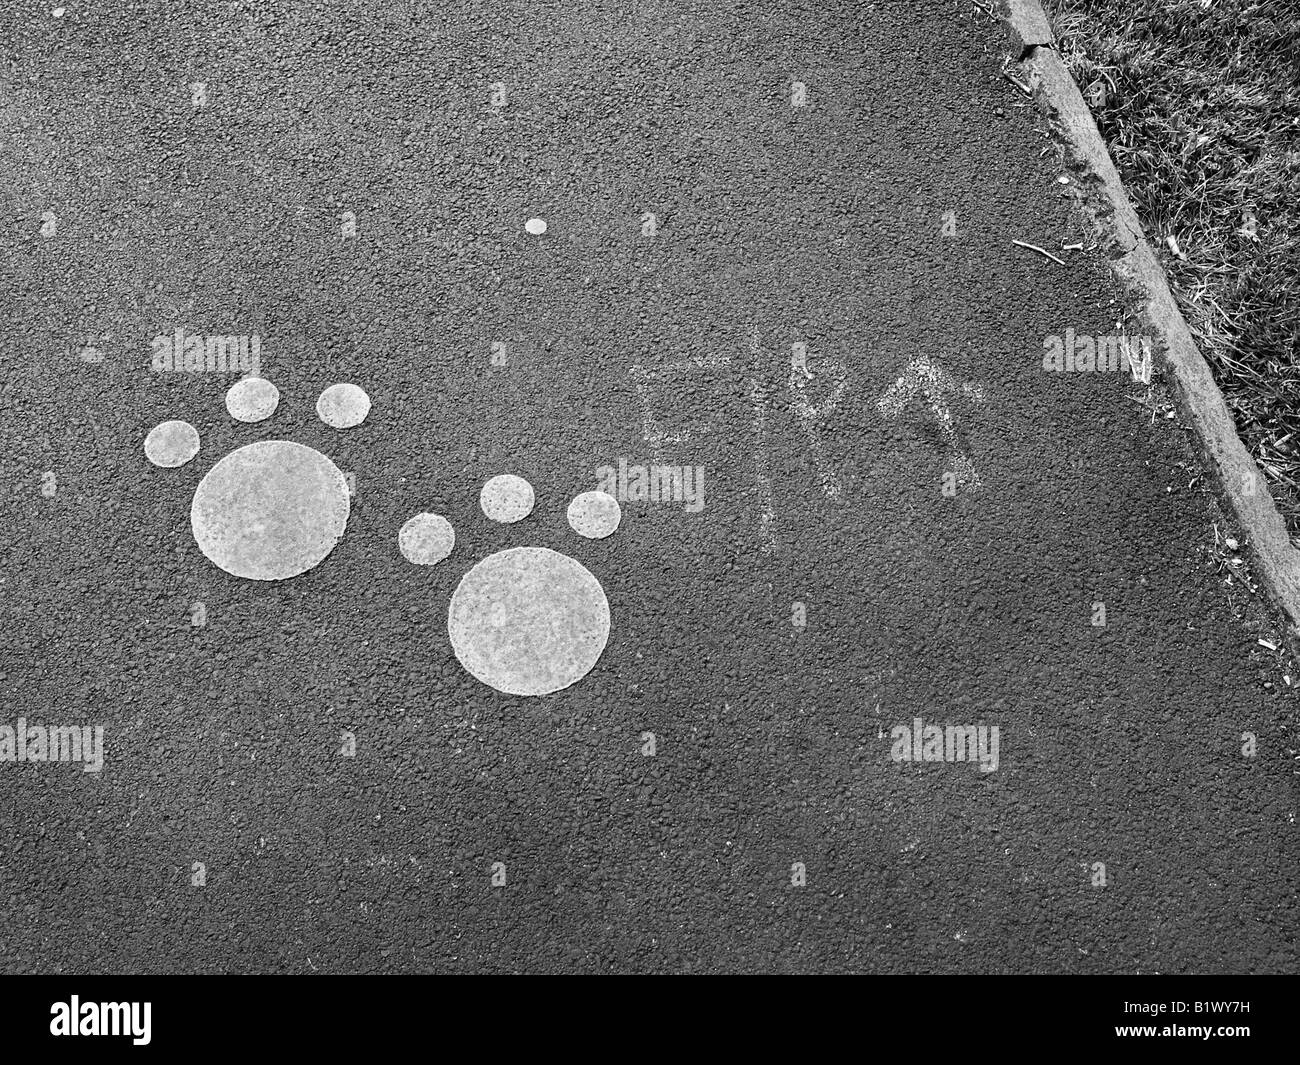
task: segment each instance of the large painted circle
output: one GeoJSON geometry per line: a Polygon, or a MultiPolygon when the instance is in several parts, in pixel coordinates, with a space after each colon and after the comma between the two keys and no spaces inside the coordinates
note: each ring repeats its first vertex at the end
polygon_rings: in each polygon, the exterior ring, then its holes
{"type": "Polygon", "coordinates": [[[348,490],[343,474],[328,457],[309,447],[289,440],[260,441],[240,448],[221,459],[199,483],[191,508],[191,529],[201,551],[211,562],[232,575],[255,580],[284,580],[307,571],[326,558],[343,535],[350,509],[348,490]]]}
{"type": "Polygon", "coordinates": [[[610,634],[610,610],[605,594],[597,578],[573,558],[543,547],[520,547],[502,550],[478,562],[462,579],[451,599],[448,614],[448,633],[456,657],[471,675],[500,692],[515,695],[544,695],[566,688],[584,677],[598,661],[610,634]]]}

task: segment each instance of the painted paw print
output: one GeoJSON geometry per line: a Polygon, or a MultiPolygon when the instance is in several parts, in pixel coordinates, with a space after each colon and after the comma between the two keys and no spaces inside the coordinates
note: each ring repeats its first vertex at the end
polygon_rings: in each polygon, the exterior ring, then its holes
{"type": "MultiPolygon", "coordinates": [[[[575,559],[546,547],[530,546],[500,550],[477,563],[463,576],[450,600],[447,631],[457,660],[472,676],[502,693],[529,696],[546,695],[575,684],[592,669],[606,646],[610,630],[610,609],[600,581],[575,559]]],[[[441,516],[424,512],[410,519],[399,532],[399,549],[411,563],[430,565],[445,559],[454,548],[455,536],[451,523],[441,516]]],[[[488,479],[480,494],[480,507],[488,518],[505,524],[519,521],[531,514],[536,497],[529,482],[511,474],[488,479]]],[[[575,496],[568,509],[569,526],[579,535],[592,539],[608,537],[618,528],[622,513],[616,498],[603,492],[591,491],[575,496]]]]}
{"type": "MultiPolygon", "coordinates": [[[[202,553],[219,568],[235,576],[255,580],[284,580],[308,571],[326,558],[343,536],[350,511],[349,489],[344,475],[330,458],[310,447],[288,440],[258,441],[239,448],[219,460],[197,486],[191,507],[191,530],[202,553]]],[[[144,442],[145,457],[156,466],[173,469],[189,462],[200,450],[199,432],[187,422],[172,419],[151,429],[144,442]]],[[[227,392],[226,405],[231,417],[250,424],[271,417],[279,403],[279,389],[265,378],[250,376],[237,381],[227,392]]],[[[315,406],[320,419],[340,431],[360,425],[371,408],[367,394],[355,384],[333,384],[322,392],[315,406]]]]}

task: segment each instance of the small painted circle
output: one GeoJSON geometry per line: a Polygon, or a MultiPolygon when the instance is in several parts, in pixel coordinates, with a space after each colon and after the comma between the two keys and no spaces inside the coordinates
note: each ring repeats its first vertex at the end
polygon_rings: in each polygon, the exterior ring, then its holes
{"type": "Polygon", "coordinates": [[[430,513],[420,513],[409,519],[402,527],[398,534],[399,548],[402,554],[409,562],[419,565],[432,565],[442,561],[450,555],[455,543],[455,532],[450,522],[443,516],[430,513]]]}
{"type": "Polygon", "coordinates": [[[339,383],[327,387],[319,397],[316,406],[317,413],[323,422],[335,429],[345,429],[355,427],[364,421],[370,410],[371,402],[365,391],[355,384],[339,383]]]}
{"type": "Polygon", "coordinates": [[[621,520],[621,508],[616,498],[604,491],[588,491],[576,496],[571,502],[567,511],[568,521],[573,531],[588,539],[600,539],[610,536],[618,527],[621,520]]]}
{"type": "Polygon", "coordinates": [[[539,236],[545,234],[548,228],[546,221],[540,218],[531,218],[525,224],[526,231],[531,235],[539,236]]]}
{"type": "Polygon", "coordinates": [[[592,669],[606,646],[610,629],[610,606],[598,579],[573,558],[543,547],[522,547],[502,550],[480,561],[461,579],[448,608],[448,632],[456,658],[472,676],[504,694],[531,696],[550,694],[576,683],[592,669]]]}
{"type": "Polygon", "coordinates": [[[505,474],[492,477],[484,485],[480,493],[480,506],[486,516],[492,520],[502,523],[514,523],[530,515],[535,502],[534,490],[528,481],[515,475],[505,474]]]}
{"type": "Polygon", "coordinates": [[[226,395],[226,407],[232,417],[242,422],[255,423],[270,417],[277,409],[280,398],[279,389],[272,383],[262,377],[244,377],[232,385],[226,395]]]}
{"type": "Polygon", "coordinates": [[[311,448],[292,441],[276,440],[251,443],[223,457],[200,482],[191,505],[191,527],[196,543],[207,558],[227,573],[252,580],[283,580],[310,570],[330,554],[344,533],[350,509],[348,489],[343,474],[328,457],[311,448]]]}
{"type": "Polygon", "coordinates": [[[176,468],[188,463],[199,452],[200,442],[198,431],[190,424],[181,420],[169,420],[156,426],[147,434],[144,444],[145,457],[154,465],[165,468],[176,468]]]}

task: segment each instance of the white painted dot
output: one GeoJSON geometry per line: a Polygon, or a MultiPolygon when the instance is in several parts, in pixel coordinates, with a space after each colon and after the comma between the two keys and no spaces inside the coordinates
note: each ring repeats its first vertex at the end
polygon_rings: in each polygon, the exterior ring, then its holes
{"type": "Polygon", "coordinates": [[[514,523],[528,516],[532,511],[535,501],[534,489],[526,480],[518,476],[506,474],[492,477],[484,485],[480,494],[480,505],[485,515],[492,520],[502,523],[514,523]]]}
{"type": "Polygon", "coordinates": [[[607,644],[610,628],[609,604],[599,581],[577,561],[545,547],[520,547],[500,551],[482,560],[465,575],[453,594],[448,611],[448,633],[457,659],[472,676],[502,693],[529,696],[544,695],[568,687],[584,677],[596,663],[607,644]]]}
{"type": "Polygon", "coordinates": [[[198,431],[186,421],[170,420],[156,426],[147,434],[144,444],[145,457],[154,465],[165,468],[176,468],[188,463],[198,453],[200,442],[198,431]]]}
{"type": "Polygon", "coordinates": [[[191,530],[201,551],[212,563],[235,576],[256,580],[283,580],[307,571],[327,557],[343,535],[351,507],[345,477],[328,457],[309,447],[289,440],[259,441],[240,448],[221,459],[200,482],[191,505],[191,530]]]}
{"type": "Polygon", "coordinates": [[[532,235],[538,236],[546,233],[548,227],[544,219],[536,218],[531,218],[526,222],[525,227],[526,231],[532,235]]]}
{"type": "Polygon", "coordinates": [[[278,407],[280,392],[274,384],[263,378],[250,376],[237,381],[227,392],[225,401],[227,409],[232,417],[242,422],[255,423],[270,417],[278,407]]]}
{"type": "Polygon", "coordinates": [[[419,565],[434,565],[449,556],[455,545],[455,533],[451,524],[445,517],[430,513],[422,513],[414,516],[404,524],[398,534],[399,548],[404,557],[410,562],[419,565]]]}
{"type": "Polygon", "coordinates": [[[600,539],[610,536],[618,527],[621,520],[621,508],[616,498],[602,491],[588,491],[576,496],[569,505],[567,513],[568,521],[575,533],[590,539],[600,539]]]}
{"type": "Polygon", "coordinates": [[[60,7],[52,10],[53,17],[57,18],[61,18],[65,14],[66,8],[60,7]]]}
{"type": "Polygon", "coordinates": [[[317,402],[316,409],[319,417],[328,425],[337,429],[344,429],[354,427],[364,421],[371,407],[370,399],[363,389],[351,383],[342,383],[329,386],[321,394],[317,402]]]}

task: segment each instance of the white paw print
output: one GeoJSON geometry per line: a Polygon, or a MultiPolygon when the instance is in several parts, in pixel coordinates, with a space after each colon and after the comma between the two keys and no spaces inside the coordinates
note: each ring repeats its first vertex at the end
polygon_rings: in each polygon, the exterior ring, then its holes
{"type": "MultiPolygon", "coordinates": [[[[257,441],[239,448],[219,460],[198,484],[191,506],[191,529],[198,547],[211,562],[232,575],[253,580],[284,580],[308,571],[326,558],[343,536],[350,510],[349,488],[343,474],[330,458],[310,447],[288,440],[257,441]]],[[[200,449],[199,433],[191,424],[173,419],[152,428],[144,443],[145,456],[156,466],[174,469],[192,460],[200,449]]],[[[278,405],[280,394],[273,383],[261,377],[244,377],[228,390],[225,406],[236,420],[252,423],[271,417],[278,405]]],[[[343,430],[361,424],[371,405],[363,389],[351,384],[335,384],[324,390],[317,403],[317,414],[330,426],[343,430]]]]}
{"type": "MultiPolygon", "coordinates": [[[[448,610],[448,633],[456,658],[471,675],[502,693],[531,696],[546,695],[576,683],[592,669],[606,646],[611,622],[608,602],[599,580],[578,561],[548,547],[528,546],[503,549],[479,561],[463,576],[451,598],[448,610]]],[[[418,564],[435,564],[448,556],[455,546],[454,530],[444,517],[423,512],[409,520],[399,533],[399,546],[406,559],[418,564]]],[[[480,494],[480,507],[488,518],[503,523],[520,522],[532,512],[536,497],[529,482],[512,474],[489,478],[480,494]]],[[[568,507],[568,520],[575,533],[593,539],[612,535],[622,518],[618,501],[604,492],[580,493],[568,507]]]]}

